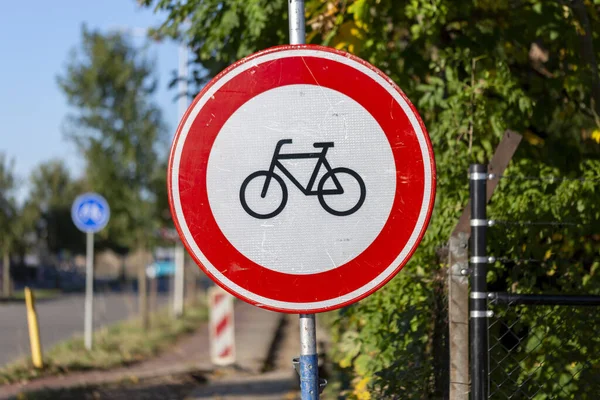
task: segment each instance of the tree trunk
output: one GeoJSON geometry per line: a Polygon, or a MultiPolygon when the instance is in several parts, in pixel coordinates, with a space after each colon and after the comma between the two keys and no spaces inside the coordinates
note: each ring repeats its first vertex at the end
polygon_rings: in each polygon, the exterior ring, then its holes
{"type": "Polygon", "coordinates": [[[150,283],[150,309],[153,314],[157,311],[157,303],[158,281],[156,275],[155,277],[151,278],[150,283]]]}
{"type": "Polygon", "coordinates": [[[146,263],[145,248],[142,246],[141,251],[140,263],[138,269],[138,307],[142,323],[143,329],[147,330],[149,327],[149,316],[148,303],[147,288],[146,267],[146,263]]]}
{"type": "Polygon", "coordinates": [[[188,269],[185,275],[186,287],[184,291],[186,298],[186,303],[192,304],[196,301],[198,296],[197,291],[197,279],[198,275],[197,266],[192,262],[187,254],[184,263],[184,269],[188,269]]]}
{"type": "Polygon", "coordinates": [[[10,297],[12,294],[12,285],[10,271],[10,256],[8,251],[5,251],[3,255],[3,290],[2,292],[4,297],[10,297]]]}

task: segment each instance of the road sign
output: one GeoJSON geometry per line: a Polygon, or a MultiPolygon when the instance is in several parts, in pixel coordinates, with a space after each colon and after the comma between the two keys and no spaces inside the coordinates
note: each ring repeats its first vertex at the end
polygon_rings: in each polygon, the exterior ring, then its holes
{"type": "Polygon", "coordinates": [[[110,209],[105,199],[100,195],[96,193],[86,193],[77,197],[72,205],[71,212],[72,219],[77,228],[86,233],[86,288],[84,318],[84,342],[86,349],[91,350],[92,346],[93,318],[93,296],[94,268],[93,264],[94,258],[94,234],[105,227],[110,217],[110,209]]]}
{"type": "Polygon", "coordinates": [[[178,232],[192,257],[214,281],[236,296],[255,305],[277,311],[296,313],[310,313],[338,308],[364,298],[385,284],[406,264],[423,236],[432,211],[435,193],[435,169],[432,148],[425,128],[415,109],[399,88],[379,70],[357,57],[324,46],[277,46],[252,55],[230,66],[208,84],[189,107],[180,124],[171,150],[168,179],[171,209],[178,232]]]}
{"type": "Polygon", "coordinates": [[[234,319],[233,297],[218,286],[214,286],[208,289],[209,307],[209,332],[211,361],[217,365],[227,365],[235,362],[235,342],[234,319]]]}
{"type": "Polygon", "coordinates": [[[71,212],[72,219],[77,228],[82,231],[95,233],[103,229],[106,225],[110,217],[110,209],[108,204],[104,198],[100,195],[95,193],[85,193],[76,198],[72,205],[71,212]]]}

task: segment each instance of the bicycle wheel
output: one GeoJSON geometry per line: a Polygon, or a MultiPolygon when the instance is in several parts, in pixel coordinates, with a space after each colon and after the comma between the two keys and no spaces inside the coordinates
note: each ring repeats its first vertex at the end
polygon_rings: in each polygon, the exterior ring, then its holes
{"type": "Polygon", "coordinates": [[[240,190],[240,201],[243,208],[250,216],[259,219],[267,219],[272,218],[279,214],[285,207],[288,197],[287,188],[282,178],[273,172],[265,171],[258,171],[249,175],[242,184],[240,190]],[[273,182],[278,182],[282,194],[280,204],[272,211],[268,211],[274,207],[272,207],[273,203],[272,199],[262,198],[261,193],[262,189],[267,178],[271,178],[269,185],[269,189],[272,191],[273,182]],[[254,211],[248,204],[246,196],[246,192],[251,181],[254,180],[253,185],[259,188],[252,200],[253,206],[259,211],[254,211]],[[264,180],[260,178],[264,176],[264,180]]]}
{"type": "Polygon", "coordinates": [[[357,211],[361,207],[365,200],[366,196],[366,188],[364,182],[358,173],[348,168],[342,167],[332,169],[323,175],[323,176],[319,182],[317,195],[320,203],[323,208],[332,215],[341,216],[345,216],[350,215],[357,211]],[[339,176],[342,174],[346,174],[351,176],[358,184],[360,192],[358,200],[355,205],[346,210],[335,210],[325,202],[325,196],[338,196],[344,194],[345,192],[342,187],[342,192],[338,194],[331,193],[325,194],[324,191],[324,187],[328,179],[332,178],[335,174],[338,181],[340,181],[339,176]]]}

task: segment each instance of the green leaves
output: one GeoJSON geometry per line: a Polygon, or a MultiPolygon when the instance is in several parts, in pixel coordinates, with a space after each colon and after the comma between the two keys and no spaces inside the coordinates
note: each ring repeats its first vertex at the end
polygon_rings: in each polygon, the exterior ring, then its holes
{"type": "Polygon", "coordinates": [[[14,161],[7,159],[4,153],[0,153],[0,242],[0,249],[4,252],[8,252],[13,250],[14,244],[17,239],[15,236],[15,227],[18,217],[18,213],[15,196],[16,184],[14,173],[14,161]]]}
{"type": "MultiPolygon", "coordinates": [[[[488,163],[506,128],[522,133],[525,137],[506,174],[520,176],[587,177],[587,181],[564,181],[502,180],[490,206],[490,214],[499,219],[522,221],[582,221],[582,227],[536,229],[532,226],[491,230],[490,252],[507,257],[543,259],[544,266],[496,265],[489,272],[499,290],[574,290],[599,291],[598,274],[591,272],[598,254],[598,233],[592,227],[600,226],[600,199],[595,181],[600,172],[599,126],[593,89],[598,73],[589,53],[583,52],[582,38],[591,38],[596,61],[599,57],[600,20],[593,2],[568,2],[488,0],[457,1],[445,0],[306,0],[307,41],[345,49],[373,63],[395,81],[418,108],[434,145],[438,180],[436,204],[428,231],[414,257],[399,275],[378,292],[358,304],[345,309],[335,326],[335,359],[357,387],[356,398],[367,383],[377,398],[395,397],[408,398],[443,398],[446,316],[444,284],[446,260],[438,255],[468,200],[467,166],[472,162],[488,163]],[[587,29],[573,10],[580,3],[590,24],[587,29]],[[556,261],[562,257],[577,259],[571,266],[556,261]]],[[[182,3],[174,0],[143,0],[144,4],[169,13],[159,30],[161,34],[184,38],[194,49],[200,86],[230,63],[254,51],[287,42],[287,2],[280,0],[194,0],[182,3]]]]}
{"type": "Polygon", "coordinates": [[[99,234],[105,239],[109,238],[115,245],[127,247],[139,246],[141,241],[148,242],[148,232],[153,232],[162,219],[156,207],[157,203],[155,195],[157,170],[164,167],[165,152],[159,152],[159,145],[163,144],[165,129],[160,111],[150,99],[156,87],[152,64],[122,36],[114,34],[104,36],[100,33],[89,31],[84,27],[82,31],[82,43],[80,49],[73,54],[63,75],[58,78],[59,85],[76,111],[69,118],[68,137],[74,141],[86,157],[86,189],[96,191],[104,195],[111,207],[111,223],[99,234]]]}
{"type": "Polygon", "coordinates": [[[76,196],[83,192],[82,183],[72,178],[66,165],[61,160],[52,160],[39,164],[32,172],[30,178],[31,190],[24,206],[24,212],[28,215],[31,225],[40,225],[39,240],[44,241],[46,246],[53,254],[62,250],[76,252],[85,250],[85,238],[72,222],[70,212],[72,203],[76,196]]]}
{"type": "Polygon", "coordinates": [[[142,0],[140,3],[157,11],[165,11],[168,15],[165,21],[156,31],[157,36],[167,36],[184,40],[195,55],[196,67],[192,66],[196,82],[200,87],[210,78],[235,61],[258,50],[285,42],[288,38],[287,5],[286,0],[196,0],[184,2],[168,0],[142,0]]]}
{"type": "Polygon", "coordinates": [[[0,252],[4,255],[10,255],[14,253],[26,251],[31,244],[27,234],[34,232],[39,213],[35,210],[31,209],[27,204],[19,204],[16,197],[19,187],[18,182],[18,178],[14,173],[14,161],[7,158],[4,153],[0,153],[0,252]]]}
{"type": "Polygon", "coordinates": [[[359,26],[363,24],[363,26],[367,24],[369,19],[369,10],[371,6],[369,3],[375,3],[367,0],[355,0],[348,8],[348,13],[353,14],[353,18],[359,26]]]}

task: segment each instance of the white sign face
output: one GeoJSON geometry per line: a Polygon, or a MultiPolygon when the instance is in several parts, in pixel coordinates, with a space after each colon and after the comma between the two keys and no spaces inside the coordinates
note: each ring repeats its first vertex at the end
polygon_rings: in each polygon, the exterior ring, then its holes
{"type": "Polygon", "coordinates": [[[349,54],[318,46],[283,46],[257,53],[229,67],[206,86],[187,111],[174,140],[169,163],[169,191],[174,221],[180,237],[194,259],[214,281],[234,295],[255,305],[282,312],[305,313],[331,310],[357,301],[381,287],[405,265],[423,236],[431,214],[435,193],[435,169],[431,145],[424,127],[412,105],[396,85],[373,66],[349,54]]]}
{"type": "Polygon", "coordinates": [[[396,177],[393,154],[385,134],[375,119],[356,101],[338,91],[313,85],[289,85],[267,91],[249,100],[228,119],[212,147],[208,164],[207,185],[210,206],[219,227],[229,242],[249,259],[266,268],[287,274],[313,274],[330,270],[346,263],[364,251],[379,234],[388,218],[395,195],[396,177]],[[344,190],[343,194],[323,195],[324,202],[334,210],[343,211],[352,209],[362,198],[362,202],[355,212],[341,217],[328,212],[318,201],[318,188],[322,181],[324,189],[336,190],[331,176],[325,177],[327,170],[320,161],[325,159],[334,171],[338,168],[347,168],[356,174],[341,171],[335,174],[344,190]],[[243,193],[250,214],[244,207],[240,199],[242,185],[251,174],[258,171],[268,171],[276,159],[273,175],[265,197],[260,197],[267,175],[258,175],[248,181],[243,193]],[[283,190],[287,191],[287,200],[278,214],[270,218],[257,218],[251,214],[268,215],[280,207],[283,201],[283,190]],[[319,166],[311,193],[306,193],[310,179],[319,166]],[[332,147],[313,147],[320,143],[333,143],[332,147]],[[277,148],[279,141],[287,139],[292,141],[277,148]],[[298,188],[288,174],[298,181],[302,188],[298,188]],[[319,157],[300,158],[311,153],[319,157]]]}

